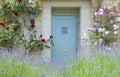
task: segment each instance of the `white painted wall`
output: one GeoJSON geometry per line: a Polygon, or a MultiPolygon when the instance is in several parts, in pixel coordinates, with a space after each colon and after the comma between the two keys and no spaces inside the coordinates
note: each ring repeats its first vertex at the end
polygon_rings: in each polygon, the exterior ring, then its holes
{"type": "MultiPolygon", "coordinates": [[[[90,1],[44,1],[43,3],[43,7],[42,22],[42,33],[47,40],[51,34],[51,8],[54,7],[80,7],[80,22],[79,27],[80,25],[79,29],[80,27],[79,31],[80,29],[79,34],[79,38],[77,39],[81,39],[82,33],[83,35],[86,31],[86,29],[89,25],[90,27],[90,1]]],[[[42,54],[43,59],[45,59],[45,61],[49,62],[51,59],[51,52],[52,54],[51,49],[45,49],[42,54]]]]}

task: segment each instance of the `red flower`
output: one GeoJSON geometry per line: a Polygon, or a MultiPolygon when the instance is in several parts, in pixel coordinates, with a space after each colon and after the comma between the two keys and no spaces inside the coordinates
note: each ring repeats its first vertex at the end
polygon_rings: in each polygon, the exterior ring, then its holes
{"type": "Polygon", "coordinates": [[[8,23],[12,23],[13,22],[11,18],[9,21],[8,19],[8,23]]]}
{"type": "Polygon", "coordinates": [[[53,39],[53,36],[51,34],[50,39],[53,39]]]}
{"type": "Polygon", "coordinates": [[[41,39],[41,42],[46,42],[46,40],[45,39],[41,39]]]}
{"type": "Polygon", "coordinates": [[[39,36],[42,38],[42,35],[39,36]]]}
{"type": "Polygon", "coordinates": [[[18,0],[18,2],[21,2],[23,0],[18,0]]]}
{"type": "Polygon", "coordinates": [[[4,23],[2,22],[0,22],[0,26],[3,26],[4,28],[4,23]]]}
{"type": "Polygon", "coordinates": [[[5,39],[4,42],[5,42],[9,41],[5,39]]]}
{"type": "Polygon", "coordinates": [[[14,15],[17,16],[18,16],[18,12],[14,12],[14,15]]]}
{"type": "Polygon", "coordinates": [[[17,28],[14,28],[14,32],[18,31],[17,30],[17,28]]]}
{"type": "Polygon", "coordinates": [[[35,26],[35,24],[31,24],[31,27],[34,28],[35,26]]]}

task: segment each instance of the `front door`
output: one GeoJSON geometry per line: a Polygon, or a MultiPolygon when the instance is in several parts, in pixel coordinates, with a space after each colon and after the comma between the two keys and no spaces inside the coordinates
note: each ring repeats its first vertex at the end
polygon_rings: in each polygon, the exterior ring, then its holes
{"type": "Polygon", "coordinates": [[[53,43],[54,43],[53,47],[52,48],[52,60],[57,60],[66,61],[74,59],[76,55],[77,43],[77,37],[78,31],[77,33],[78,25],[78,15],[71,15],[63,14],[61,15],[53,15],[52,18],[52,34],[54,37],[53,43]]]}

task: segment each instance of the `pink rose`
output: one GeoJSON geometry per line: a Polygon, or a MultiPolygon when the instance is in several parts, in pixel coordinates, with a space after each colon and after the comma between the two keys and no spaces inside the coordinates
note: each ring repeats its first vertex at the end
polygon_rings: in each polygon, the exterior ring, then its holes
{"type": "Polygon", "coordinates": [[[94,24],[95,27],[99,27],[100,25],[100,23],[96,22],[94,24]]]}
{"type": "Polygon", "coordinates": [[[108,23],[113,24],[114,22],[114,20],[110,20],[110,22],[108,23]]]}
{"type": "Polygon", "coordinates": [[[114,31],[114,34],[117,35],[119,33],[116,31],[114,31]]]}
{"type": "Polygon", "coordinates": [[[86,29],[88,30],[86,31],[93,32],[95,31],[95,29],[90,27],[86,29]]]}
{"type": "Polygon", "coordinates": [[[116,21],[119,22],[120,22],[120,18],[117,18],[116,21]]]}
{"type": "Polygon", "coordinates": [[[107,8],[108,10],[112,10],[113,6],[108,6],[107,8]]]}
{"type": "Polygon", "coordinates": [[[103,39],[101,38],[97,41],[101,44],[103,43],[103,39]]]}
{"type": "Polygon", "coordinates": [[[109,35],[109,31],[105,31],[105,34],[106,36],[109,35]]]}
{"type": "Polygon", "coordinates": [[[105,29],[104,28],[100,28],[99,27],[98,32],[105,32],[105,29]]]}
{"type": "Polygon", "coordinates": [[[119,28],[119,26],[115,24],[114,26],[113,24],[114,30],[118,30],[119,28]]]}

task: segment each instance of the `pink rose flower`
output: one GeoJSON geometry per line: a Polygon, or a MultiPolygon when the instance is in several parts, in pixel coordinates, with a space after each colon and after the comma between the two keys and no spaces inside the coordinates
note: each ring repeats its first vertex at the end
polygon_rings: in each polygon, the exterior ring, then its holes
{"type": "Polygon", "coordinates": [[[108,23],[113,24],[114,22],[114,20],[110,20],[110,22],[108,23]]]}
{"type": "Polygon", "coordinates": [[[98,14],[99,13],[95,12],[95,16],[98,16],[98,14]]]}
{"type": "Polygon", "coordinates": [[[106,36],[109,35],[109,31],[105,31],[105,34],[106,36]]]}
{"type": "Polygon", "coordinates": [[[114,31],[114,34],[117,35],[119,33],[116,31],[114,31]]]}
{"type": "Polygon", "coordinates": [[[101,8],[100,7],[99,12],[103,12],[105,11],[101,8]]]}
{"type": "Polygon", "coordinates": [[[117,18],[116,21],[119,22],[120,22],[120,18],[117,18]]]}
{"type": "Polygon", "coordinates": [[[105,6],[101,7],[105,10],[107,7],[105,6]]]}
{"type": "Polygon", "coordinates": [[[107,8],[108,10],[112,10],[113,6],[108,6],[107,8]]]}
{"type": "Polygon", "coordinates": [[[99,44],[102,44],[103,43],[103,39],[101,38],[98,40],[99,44]]]}
{"type": "Polygon", "coordinates": [[[118,30],[119,28],[119,26],[115,24],[114,26],[113,24],[114,30],[118,30]]]}
{"type": "Polygon", "coordinates": [[[100,28],[99,27],[98,32],[105,32],[105,29],[104,28],[100,28]]]}
{"type": "Polygon", "coordinates": [[[85,32],[82,37],[83,40],[87,40],[88,38],[88,36],[85,32]]]}
{"type": "Polygon", "coordinates": [[[95,27],[99,27],[100,25],[100,23],[96,22],[94,24],[95,27]]]}
{"type": "Polygon", "coordinates": [[[104,14],[104,13],[105,12],[101,11],[97,13],[99,17],[100,16],[104,14]]]}
{"type": "Polygon", "coordinates": [[[86,31],[93,32],[95,31],[95,29],[90,27],[86,29],[88,30],[86,31]]]}

